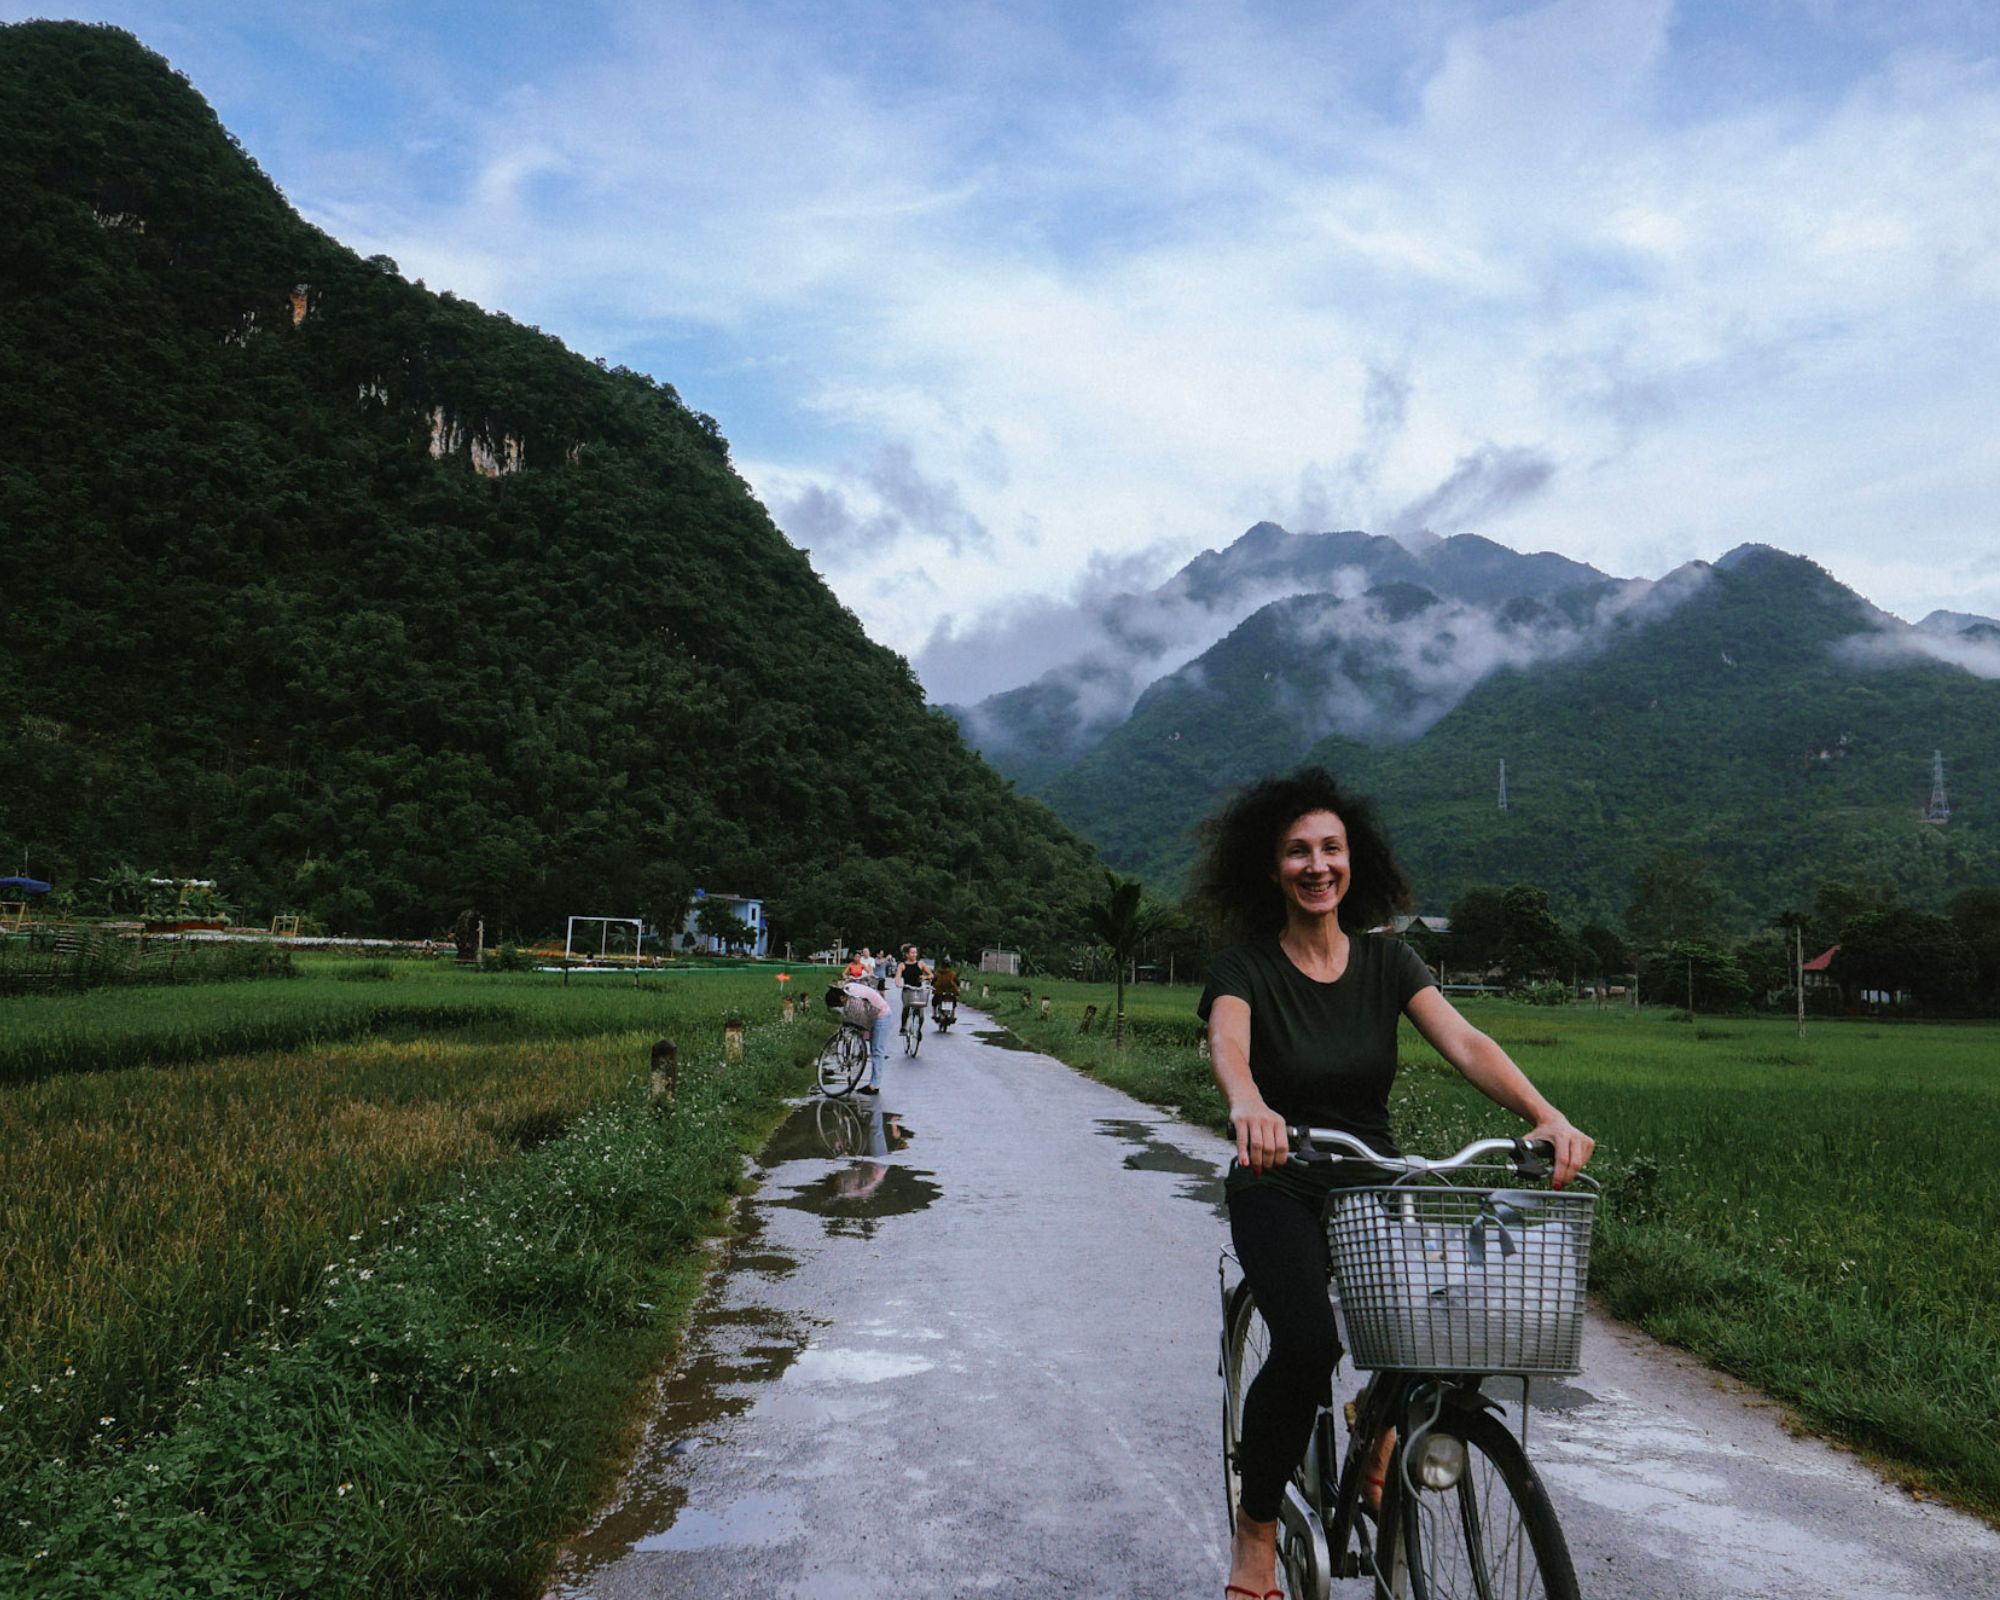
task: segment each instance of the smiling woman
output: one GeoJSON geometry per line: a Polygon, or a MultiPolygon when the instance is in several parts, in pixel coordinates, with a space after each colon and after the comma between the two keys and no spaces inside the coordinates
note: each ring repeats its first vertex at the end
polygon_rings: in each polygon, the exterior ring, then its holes
{"type": "MultiPolygon", "coordinates": [[[[1207,824],[1197,894],[1251,940],[1217,954],[1197,1010],[1208,1025],[1212,1073],[1228,1104],[1237,1154],[1225,1185],[1235,1253],[1270,1335],[1269,1353],[1245,1395],[1238,1458],[1242,1483],[1228,1588],[1257,1597],[1274,1593],[1276,1519],[1282,1490],[1300,1460],[1342,1347],[1328,1296],[1324,1208],[1335,1187],[1371,1181],[1374,1173],[1288,1163],[1288,1123],[1336,1128],[1395,1154],[1387,1108],[1398,1065],[1397,1032],[1403,1015],[1481,1092],[1531,1125],[1528,1137],[1553,1143],[1558,1188],[1588,1160],[1594,1144],[1538,1093],[1499,1045],[1458,1015],[1412,948],[1376,929],[1411,893],[1371,807],[1317,766],[1253,785],[1207,824]]],[[[1383,1434],[1365,1495],[1376,1502],[1393,1434],[1383,1434]]]]}

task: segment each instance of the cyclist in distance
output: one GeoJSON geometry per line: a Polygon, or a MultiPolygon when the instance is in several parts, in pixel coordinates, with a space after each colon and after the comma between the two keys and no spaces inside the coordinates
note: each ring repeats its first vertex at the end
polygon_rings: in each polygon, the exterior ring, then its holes
{"type": "Polygon", "coordinates": [[[933,1020],[935,1021],[944,1002],[949,1000],[955,1003],[960,993],[960,984],[957,972],[950,958],[946,956],[937,968],[933,978],[933,1020]]]}
{"type": "MultiPolygon", "coordinates": [[[[1197,1012],[1207,1024],[1213,1075],[1228,1104],[1237,1147],[1225,1188],[1234,1250],[1271,1337],[1268,1357],[1246,1394],[1240,1444],[1242,1491],[1225,1596],[1275,1597],[1277,1517],[1285,1484],[1301,1461],[1341,1351],[1330,1301],[1323,1210],[1333,1187],[1384,1181],[1384,1175],[1345,1164],[1288,1163],[1287,1124],[1341,1128],[1384,1153],[1397,1153],[1386,1110],[1397,1063],[1397,1026],[1403,1015],[1468,1081],[1555,1146],[1555,1185],[1561,1188],[1588,1160],[1595,1144],[1543,1097],[1498,1044],[1459,1015],[1411,947],[1376,929],[1411,902],[1411,890],[1369,802],[1347,792],[1321,767],[1309,767],[1243,789],[1204,823],[1194,895],[1238,941],[1215,956],[1197,1012]]],[[[1394,1438],[1381,1439],[1366,1494],[1371,1510],[1379,1504],[1382,1470],[1394,1438]]]]}

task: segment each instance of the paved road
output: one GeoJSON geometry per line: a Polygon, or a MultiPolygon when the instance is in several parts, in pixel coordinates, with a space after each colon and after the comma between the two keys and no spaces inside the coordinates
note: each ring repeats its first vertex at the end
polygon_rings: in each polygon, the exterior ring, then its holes
{"type": "MultiPolygon", "coordinates": [[[[618,1504],[571,1551],[551,1595],[609,1600],[707,1595],[772,1597],[1093,1595],[1203,1597],[1220,1593],[1223,1554],[1215,1366],[1221,1143],[1039,1055],[980,1041],[991,1025],[971,1014],[912,1063],[896,1062],[882,1101],[857,1114],[813,1100],[797,1108],[763,1156],[757,1191],[740,1205],[740,1233],[698,1314],[681,1367],[661,1383],[656,1412],[618,1504]]],[[[1629,1332],[1600,1321],[1586,1337],[1587,1372],[1565,1385],[1539,1385],[1531,1438],[1569,1532],[1587,1595],[1645,1600],[1823,1596],[1836,1600],[1943,1599],[1996,1593],[2000,1536],[1971,1519],[1906,1499],[1845,1455],[1787,1436],[1758,1398],[1629,1332]]]]}

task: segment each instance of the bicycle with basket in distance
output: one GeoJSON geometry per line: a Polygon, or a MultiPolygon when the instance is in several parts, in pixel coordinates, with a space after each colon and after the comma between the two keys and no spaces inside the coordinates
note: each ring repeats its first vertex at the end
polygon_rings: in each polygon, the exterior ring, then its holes
{"type": "Polygon", "coordinates": [[[906,1054],[914,1058],[921,1048],[926,1010],[929,1004],[931,991],[928,985],[905,985],[902,991],[901,1031],[906,1054]]]}
{"type": "Polygon", "coordinates": [[[835,985],[826,992],[825,1001],[828,1011],[839,1019],[839,1026],[820,1051],[816,1064],[817,1086],[822,1094],[837,1098],[851,1094],[867,1075],[870,1063],[870,1036],[873,1018],[873,1010],[835,985]]]}
{"type": "MultiPolygon", "coordinates": [[[[1337,1130],[1290,1128],[1291,1160],[1356,1160],[1398,1175],[1394,1182],[1334,1191],[1326,1214],[1334,1305],[1346,1352],[1280,1510],[1279,1563],[1291,1600],[1329,1600],[1334,1578],[1371,1579],[1376,1600],[1578,1600],[1577,1580],[1558,1518],[1524,1448],[1481,1385],[1496,1374],[1520,1378],[1523,1435],[1532,1377],[1577,1372],[1595,1192],[1469,1185],[1452,1177],[1506,1156],[1518,1182],[1547,1178],[1552,1147],[1513,1139],[1481,1139],[1443,1161],[1377,1155],[1359,1140],[1337,1130]],[[1383,1435],[1395,1434],[1377,1510],[1368,1511],[1361,1493],[1383,1435]],[[1352,1403],[1337,1405],[1348,1363],[1371,1374],[1352,1403]]],[[[1238,1455],[1244,1396],[1269,1342],[1247,1283],[1231,1284],[1222,1278],[1225,1485],[1232,1532],[1241,1496],[1238,1455]]]]}

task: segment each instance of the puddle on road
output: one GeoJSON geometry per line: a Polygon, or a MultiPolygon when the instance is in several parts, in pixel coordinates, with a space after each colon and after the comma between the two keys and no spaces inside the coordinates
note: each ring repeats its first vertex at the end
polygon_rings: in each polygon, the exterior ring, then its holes
{"type": "Polygon", "coordinates": [[[803,1532],[803,1521],[795,1500],[779,1495],[751,1495],[717,1511],[685,1510],[670,1528],[638,1540],[631,1548],[636,1552],[688,1551],[780,1543],[803,1532]]]}
{"type": "Polygon", "coordinates": [[[1029,1053],[1034,1053],[1033,1047],[1011,1032],[1004,1029],[975,1031],[972,1036],[975,1040],[1005,1049],[1029,1053]]]}
{"type": "Polygon", "coordinates": [[[769,1140],[760,1159],[764,1173],[801,1161],[821,1162],[853,1158],[884,1159],[904,1150],[918,1135],[896,1110],[884,1106],[880,1098],[856,1096],[837,1098],[816,1097],[797,1106],[769,1140]]]}
{"type": "Polygon", "coordinates": [[[799,1162],[847,1164],[789,1189],[764,1203],[819,1214],[833,1234],[869,1233],[878,1219],[924,1210],[943,1192],[930,1173],[904,1166],[898,1158],[918,1135],[899,1114],[872,1097],[864,1100],[816,1098],[797,1107],[767,1145],[763,1158],[766,1174],[799,1162]]]}
{"type": "MultiPolygon", "coordinates": [[[[1565,1412],[1596,1403],[1598,1397],[1573,1384],[1554,1377],[1538,1377],[1531,1380],[1529,1395],[1531,1410],[1537,1413],[1548,1411],[1565,1412]]],[[[1503,1404],[1511,1418],[1518,1415],[1521,1396],[1521,1379],[1506,1377],[1491,1377],[1482,1381],[1481,1393],[1503,1404]]]]}
{"type": "Polygon", "coordinates": [[[796,1106],[770,1140],[759,1162],[765,1187],[736,1205],[735,1232],[690,1320],[680,1363],[655,1386],[651,1420],[617,1499],[592,1528],[569,1545],[550,1594],[577,1593],[591,1574],[633,1551],[693,1550],[724,1544],[768,1543],[793,1536],[800,1522],[795,1510],[758,1496],[717,1510],[687,1504],[701,1449],[720,1441],[729,1420],[770,1399],[826,1427],[863,1423],[847,1392],[905,1374],[914,1358],[871,1352],[837,1352],[814,1343],[814,1329],[802,1318],[738,1299],[757,1278],[786,1278],[798,1263],[766,1235],[764,1207],[784,1207],[821,1216],[830,1235],[872,1233],[881,1218],[924,1210],[943,1191],[929,1176],[899,1164],[916,1132],[877,1100],[835,1101],[816,1097],[796,1106]],[[834,1169],[781,1191],[781,1170],[806,1162],[834,1169]]]}
{"type": "Polygon", "coordinates": [[[1220,1215],[1227,1216],[1223,1174],[1213,1161],[1195,1156],[1156,1136],[1156,1125],[1132,1119],[1099,1119],[1094,1126],[1098,1132],[1138,1147],[1123,1162],[1128,1170],[1168,1172],[1183,1177],[1179,1197],[1211,1205],[1220,1215]]]}
{"type": "Polygon", "coordinates": [[[736,1208],[736,1232],[689,1324],[681,1363],[657,1383],[645,1434],[617,1498],[592,1527],[568,1546],[549,1594],[575,1593],[584,1578],[635,1549],[700,1548],[701,1544],[669,1544],[686,1524],[688,1539],[737,1542],[735,1534],[721,1534],[730,1514],[688,1512],[687,1459],[721,1438],[721,1429],[779,1383],[809,1347],[812,1331],[801,1320],[766,1306],[729,1303],[731,1281],[745,1271],[780,1277],[791,1273],[796,1263],[767,1239],[755,1201],[745,1198],[736,1208]]]}
{"type": "Polygon", "coordinates": [[[773,1205],[810,1212],[825,1218],[830,1233],[843,1234],[872,1231],[868,1225],[882,1218],[912,1213],[927,1208],[943,1191],[925,1174],[880,1160],[855,1161],[841,1170],[789,1190],[786,1196],[768,1202],[773,1205]]]}

